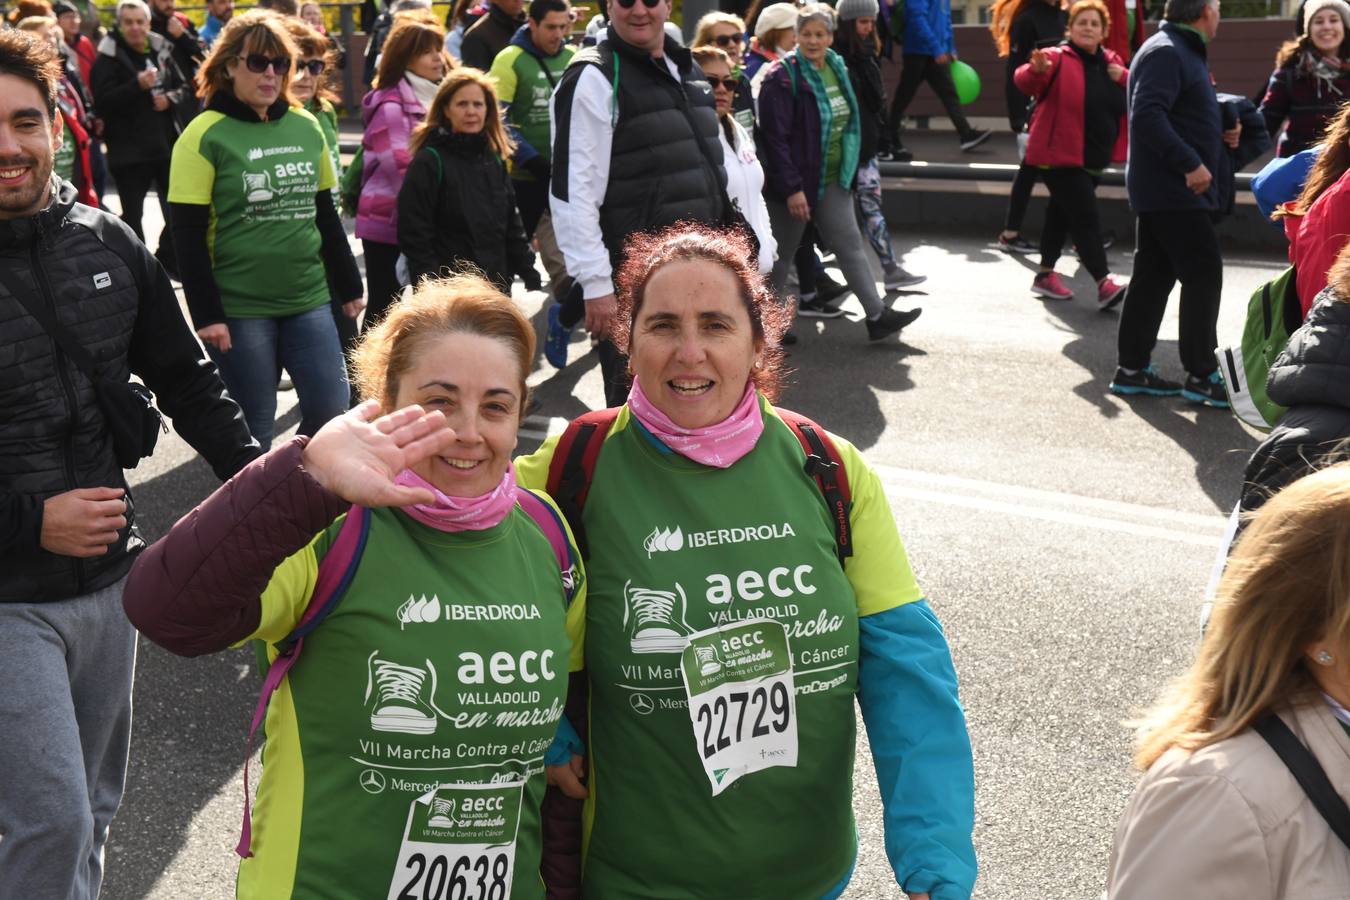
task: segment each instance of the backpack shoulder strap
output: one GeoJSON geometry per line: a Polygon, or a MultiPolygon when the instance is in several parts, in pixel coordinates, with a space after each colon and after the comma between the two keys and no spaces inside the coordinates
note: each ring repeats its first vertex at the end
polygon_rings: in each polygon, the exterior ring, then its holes
{"type": "Polygon", "coordinates": [[[621,406],[589,412],[570,422],[556,446],[550,464],[547,482],[547,493],[554,498],[571,528],[576,544],[584,559],[589,558],[589,550],[583,527],[581,513],[591,482],[601,446],[619,414],[621,406]]]}
{"type": "Polygon", "coordinates": [[[817,483],[834,523],[836,550],[841,567],[852,553],[851,526],[851,492],[846,469],[837,447],[823,428],[807,417],[786,409],[775,409],[780,417],[789,427],[807,455],[803,470],[817,483]]]}
{"type": "Polygon", "coordinates": [[[1346,846],[1350,848],[1350,808],[1336,790],[1324,770],[1310,750],[1305,746],[1278,715],[1272,714],[1254,724],[1254,728],[1282,760],[1332,830],[1346,846]]]}
{"type": "Polygon", "coordinates": [[[349,587],[367,542],[371,519],[371,509],[354,505],[349,511],[332,545],[319,564],[315,587],[305,611],[296,627],[281,641],[277,643],[278,655],[267,671],[247,737],[244,778],[244,808],[240,839],[235,852],[242,858],[251,857],[251,819],[249,781],[249,768],[254,737],[263,720],[271,697],[302,652],[305,637],[327,617],[349,587]]]}
{"type": "Polygon", "coordinates": [[[441,156],[434,147],[425,147],[432,154],[436,161],[437,185],[439,186],[443,180],[443,162],[441,156]]]}
{"type": "Polygon", "coordinates": [[[534,491],[522,488],[517,493],[517,503],[539,528],[548,540],[558,563],[567,603],[569,604],[576,593],[579,569],[560,514],[534,491]]]}

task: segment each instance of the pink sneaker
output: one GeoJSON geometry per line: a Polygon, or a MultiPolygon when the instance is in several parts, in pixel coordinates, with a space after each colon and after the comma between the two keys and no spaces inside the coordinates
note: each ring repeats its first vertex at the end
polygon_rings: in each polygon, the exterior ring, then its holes
{"type": "Polygon", "coordinates": [[[1057,272],[1051,271],[1037,274],[1033,281],[1032,292],[1042,297],[1053,300],[1065,301],[1073,299],[1073,292],[1065,286],[1057,272]]]}
{"type": "Polygon", "coordinates": [[[1099,309],[1103,311],[1113,308],[1125,299],[1128,283],[1121,283],[1109,274],[1098,284],[1098,296],[1097,300],[1099,309]]]}

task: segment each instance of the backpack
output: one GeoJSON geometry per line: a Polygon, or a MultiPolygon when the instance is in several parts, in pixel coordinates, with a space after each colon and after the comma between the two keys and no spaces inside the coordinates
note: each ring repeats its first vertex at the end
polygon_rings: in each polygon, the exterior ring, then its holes
{"type": "Polygon", "coordinates": [[[342,174],[339,184],[339,201],[342,214],[350,218],[356,216],[358,208],[363,179],[364,159],[364,145],[360,144],[357,149],[351,161],[342,174]]]}
{"type": "MultiPolygon", "coordinates": [[[[248,734],[244,780],[244,808],[240,839],[235,852],[242,858],[251,857],[251,814],[248,772],[254,737],[264,718],[271,697],[288,671],[300,657],[306,638],[337,606],[352,582],[367,543],[372,515],[371,509],[354,505],[349,511],[332,545],[319,563],[314,589],[300,621],[288,635],[276,644],[279,653],[267,671],[248,734]]],[[[552,506],[532,491],[522,489],[517,492],[517,504],[535,523],[547,538],[557,560],[566,600],[570,604],[576,591],[578,569],[562,520],[552,506]]]]}
{"type": "MultiPolygon", "coordinates": [[[[617,407],[590,412],[572,421],[560,437],[551,460],[545,490],[557,503],[568,523],[583,559],[588,559],[590,555],[581,514],[602,445],[621,408],[617,407]]],[[[801,444],[806,455],[803,469],[816,483],[833,521],[836,551],[841,567],[852,553],[851,528],[851,493],[846,470],[838,450],[823,428],[807,417],[780,408],[777,413],[801,444]]]]}
{"type": "Polygon", "coordinates": [[[1302,323],[1302,313],[1296,287],[1296,270],[1291,265],[1280,275],[1261,286],[1251,297],[1240,344],[1216,349],[1216,357],[1234,415],[1245,424],[1268,433],[1287,410],[1270,399],[1267,393],[1267,376],[1276,358],[1287,346],[1290,336],[1302,323]]]}

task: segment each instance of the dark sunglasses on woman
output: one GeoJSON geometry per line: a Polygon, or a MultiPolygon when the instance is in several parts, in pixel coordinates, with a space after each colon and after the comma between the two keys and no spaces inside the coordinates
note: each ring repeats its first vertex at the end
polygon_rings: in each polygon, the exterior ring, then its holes
{"type": "Polygon", "coordinates": [[[720,48],[724,49],[733,45],[739,45],[743,43],[743,37],[740,35],[719,35],[713,39],[715,44],[720,48]]]}
{"type": "Polygon", "coordinates": [[[733,76],[722,78],[716,76],[706,75],[704,76],[714,91],[719,85],[730,92],[735,93],[739,85],[739,80],[733,76]]]}
{"type": "Polygon", "coordinates": [[[245,56],[237,57],[244,60],[247,68],[251,73],[262,74],[270,67],[275,75],[285,75],[291,70],[292,59],[286,56],[276,57],[269,57],[263,54],[255,53],[250,53],[245,56]]]}
{"type": "MultiPolygon", "coordinates": [[[[635,4],[637,0],[617,0],[619,6],[625,9],[631,9],[635,4]]],[[[649,9],[654,8],[662,1],[660,0],[642,0],[645,7],[649,9]]]]}
{"type": "Polygon", "coordinates": [[[311,75],[317,77],[324,71],[325,63],[323,59],[312,59],[307,61],[303,61],[299,64],[298,69],[307,69],[311,75]]]}

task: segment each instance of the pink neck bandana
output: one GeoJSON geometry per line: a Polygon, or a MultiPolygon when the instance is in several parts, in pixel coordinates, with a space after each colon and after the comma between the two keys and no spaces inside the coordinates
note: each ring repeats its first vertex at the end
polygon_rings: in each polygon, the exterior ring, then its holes
{"type": "Polygon", "coordinates": [[[719,468],[728,468],[752,450],[765,428],[757,394],[752,383],[748,383],[744,396],[728,417],[719,423],[691,430],[679,426],[652,404],[635,376],[627,403],[628,407],[641,424],[665,445],[675,452],[698,463],[719,468]]]}
{"type": "Polygon", "coordinates": [[[444,532],[479,531],[488,529],[500,523],[515,505],[517,486],[513,465],[509,465],[502,480],[493,490],[479,497],[467,498],[449,497],[408,468],[401,472],[393,479],[397,485],[427,489],[435,495],[433,504],[418,504],[402,507],[404,512],[423,524],[444,532]]]}

